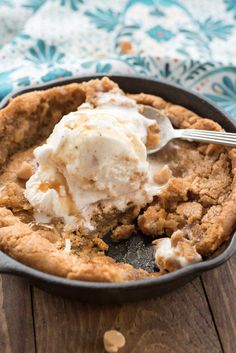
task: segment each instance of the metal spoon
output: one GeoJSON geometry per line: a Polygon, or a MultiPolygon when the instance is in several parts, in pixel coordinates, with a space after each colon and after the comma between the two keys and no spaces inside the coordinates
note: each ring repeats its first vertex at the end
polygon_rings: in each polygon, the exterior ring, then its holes
{"type": "Polygon", "coordinates": [[[208,143],[219,144],[231,147],[236,147],[236,133],[231,133],[220,131],[194,130],[196,129],[174,129],[168,117],[164,114],[158,110],[150,106],[142,105],[142,114],[147,118],[151,119],[156,120],[160,129],[159,135],[160,139],[156,148],[152,149],[148,149],[147,153],[152,154],[160,150],[170,141],[178,138],[187,140],[191,141],[195,141],[208,143]]]}

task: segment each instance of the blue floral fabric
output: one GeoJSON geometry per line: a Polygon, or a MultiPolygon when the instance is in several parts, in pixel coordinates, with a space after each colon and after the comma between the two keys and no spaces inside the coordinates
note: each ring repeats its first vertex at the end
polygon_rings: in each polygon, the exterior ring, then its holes
{"type": "Polygon", "coordinates": [[[99,73],[109,74],[113,73],[134,74],[165,79],[201,93],[224,109],[236,119],[236,0],[118,0],[114,1],[104,0],[0,0],[0,99],[18,88],[71,76],[99,73]],[[121,45],[125,42],[131,43],[132,47],[125,55],[121,45]]]}

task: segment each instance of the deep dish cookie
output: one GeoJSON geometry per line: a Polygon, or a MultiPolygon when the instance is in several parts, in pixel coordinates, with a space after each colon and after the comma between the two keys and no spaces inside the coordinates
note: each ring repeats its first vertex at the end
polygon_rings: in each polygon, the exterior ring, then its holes
{"type": "MultiPolygon", "coordinates": [[[[154,182],[162,186],[149,203],[136,205],[133,201],[123,212],[113,207],[100,207],[93,220],[96,225],[96,232],[89,232],[85,229],[67,230],[62,219],[56,218],[46,222],[37,222],[34,209],[25,196],[25,186],[27,181],[36,171],[38,167],[33,154],[34,148],[43,144],[52,131],[54,125],[58,123],[63,116],[77,109],[83,103],[87,101],[96,108],[98,106],[97,93],[114,91],[118,89],[117,85],[109,79],[105,78],[79,84],[73,84],[43,91],[28,93],[12,100],[7,107],[0,111],[0,163],[1,167],[0,184],[0,248],[9,255],[26,264],[42,271],[69,278],[93,281],[126,281],[157,276],[194,262],[200,261],[210,255],[222,245],[230,236],[235,227],[236,219],[235,203],[236,199],[235,178],[235,149],[180,141],[170,144],[157,155],[160,167],[154,174],[154,182]],[[109,231],[113,231],[113,237],[115,241],[123,240],[130,236],[135,236],[135,227],[154,240],[155,257],[157,265],[161,271],[153,273],[134,268],[130,265],[116,262],[106,255],[107,245],[102,238],[109,231]],[[165,242],[166,250],[161,251],[164,239],[171,239],[165,242]]],[[[137,95],[128,95],[137,103],[150,105],[166,113],[176,128],[192,128],[214,130],[221,130],[220,126],[211,120],[205,119],[182,107],[166,102],[162,98],[141,93],[137,95]]],[[[50,188],[58,188],[54,183],[50,188]]]]}

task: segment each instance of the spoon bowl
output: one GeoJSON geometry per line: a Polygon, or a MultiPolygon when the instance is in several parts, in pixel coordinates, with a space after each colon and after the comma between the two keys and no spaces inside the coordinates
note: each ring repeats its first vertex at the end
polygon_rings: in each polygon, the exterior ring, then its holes
{"type": "Polygon", "coordinates": [[[144,105],[142,107],[142,113],[146,118],[151,119],[156,121],[158,125],[160,130],[158,134],[160,138],[158,143],[156,147],[152,149],[147,149],[147,155],[153,154],[157,152],[161,149],[169,142],[174,139],[180,138],[185,140],[217,144],[224,145],[230,147],[236,147],[236,133],[230,133],[223,131],[210,131],[206,130],[186,129],[174,129],[169,119],[165,114],[158,110],[150,106],[144,105]]]}
{"type": "Polygon", "coordinates": [[[169,119],[165,114],[158,110],[150,106],[144,106],[143,104],[142,109],[142,113],[146,118],[151,119],[156,121],[160,130],[158,134],[159,134],[160,139],[157,146],[153,149],[148,149],[147,152],[148,154],[152,154],[157,152],[163,148],[169,141],[177,137],[175,135],[175,130],[172,125],[169,119]]]}

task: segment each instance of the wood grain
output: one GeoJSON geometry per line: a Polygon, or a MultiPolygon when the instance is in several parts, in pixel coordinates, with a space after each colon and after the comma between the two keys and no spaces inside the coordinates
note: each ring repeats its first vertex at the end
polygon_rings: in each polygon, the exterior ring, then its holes
{"type": "Polygon", "coordinates": [[[120,330],[125,336],[127,341],[127,345],[118,352],[123,353],[218,353],[222,352],[204,294],[200,279],[197,279],[184,287],[161,298],[131,304],[112,306],[100,306],[90,305],[68,300],[47,294],[38,289],[34,289],[33,300],[34,304],[37,353],[103,353],[102,337],[105,331],[112,328],[120,330]]]}
{"type": "Polygon", "coordinates": [[[31,298],[29,285],[22,279],[15,277],[6,275],[2,275],[0,278],[0,353],[35,353],[32,313],[31,298]]]}
{"type": "Polygon", "coordinates": [[[202,277],[204,285],[209,302],[223,347],[225,353],[232,353],[236,352],[236,346],[235,342],[236,340],[236,255],[234,255],[232,259],[222,266],[212,271],[205,273],[202,277]]]}

